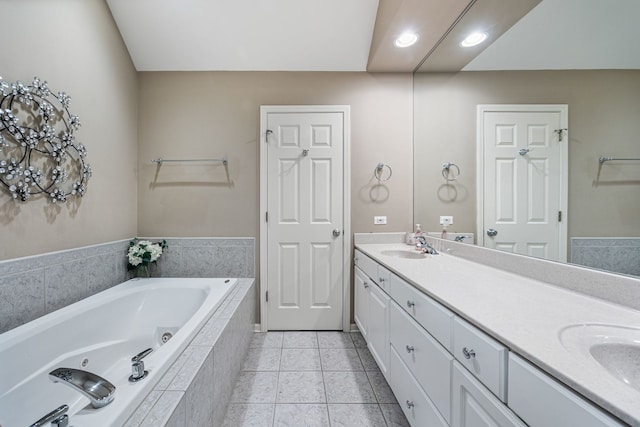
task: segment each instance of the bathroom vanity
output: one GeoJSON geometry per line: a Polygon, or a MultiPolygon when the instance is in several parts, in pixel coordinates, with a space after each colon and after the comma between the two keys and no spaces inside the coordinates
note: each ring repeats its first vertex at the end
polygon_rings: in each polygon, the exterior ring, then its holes
{"type": "MultiPolygon", "coordinates": [[[[632,344],[640,341],[640,315],[639,311],[454,255],[461,244],[431,241],[440,251],[439,255],[421,254],[412,247],[401,243],[374,243],[372,237],[358,239],[356,234],[356,249],[354,257],[354,319],[374,357],[394,392],[409,422],[414,426],[581,426],[586,427],[640,425],[640,392],[635,384],[627,384],[612,372],[625,363],[614,355],[632,349],[632,344]]],[[[489,250],[491,256],[502,256],[489,250]]],[[[513,257],[506,260],[517,262],[513,257]]]]}

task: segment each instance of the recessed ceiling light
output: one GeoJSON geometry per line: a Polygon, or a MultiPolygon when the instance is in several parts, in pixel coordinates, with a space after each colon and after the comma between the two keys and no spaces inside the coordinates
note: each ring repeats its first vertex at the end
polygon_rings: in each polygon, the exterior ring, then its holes
{"type": "Polygon", "coordinates": [[[487,38],[487,33],[475,32],[468,36],[461,42],[461,46],[466,47],[470,47],[475,46],[481,43],[487,38]]]}
{"type": "Polygon", "coordinates": [[[416,43],[418,39],[418,35],[416,33],[407,31],[402,34],[397,38],[396,37],[395,44],[396,46],[401,48],[408,47],[416,43]]]}

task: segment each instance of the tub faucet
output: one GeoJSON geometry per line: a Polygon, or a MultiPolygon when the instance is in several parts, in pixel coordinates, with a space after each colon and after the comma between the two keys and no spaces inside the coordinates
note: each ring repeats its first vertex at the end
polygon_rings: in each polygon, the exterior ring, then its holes
{"type": "Polygon", "coordinates": [[[454,241],[457,242],[463,242],[464,239],[468,237],[469,236],[463,235],[459,235],[455,237],[454,241]]]}
{"type": "Polygon", "coordinates": [[[49,378],[55,383],[59,382],[68,386],[79,392],[89,399],[93,408],[100,408],[107,405],[113,401],[116,388],[113,384],[98,375],[82,370],[70,368],[59,368],[49,372],[49,378]]]}
{"type": "Polygon", "coordinates": [[[427,241],[425,236],[420,236],[416,237],[417,242],[416,245],[417,248],[421,248],[423,253],[426,253],[434,255],[438,254],[438,253],[427,241]]]}

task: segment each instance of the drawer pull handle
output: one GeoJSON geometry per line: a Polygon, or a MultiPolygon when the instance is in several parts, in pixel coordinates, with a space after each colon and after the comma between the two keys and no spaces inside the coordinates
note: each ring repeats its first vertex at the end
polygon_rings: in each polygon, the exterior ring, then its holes
{"type": "Polygon", "coordinates": [[[407,400],[406,403],[407,409],[411,409],[415,406],[413,401],[411,401],[407,400]]]}
{"type": "Polygon", "coordinates": [[[408,300],[406,304],[408,308],[411,308],[415,306],[415,303],[412,301],[408,300]]]}
{"type": "Polygon", "coordinates": [[[406,349],[407,353],[411,353],[411,352],[415,351],[415,350],[414,346],[412,346],[406,345],[406,349]]]}
{"type": "Polygon", "coordinates": [[[462,352],[465,358],[468,359],[475,358],[476,354],[474,350],[473,349],[469,350],[468,351],[467,347],[462,348],[462,352]]]}

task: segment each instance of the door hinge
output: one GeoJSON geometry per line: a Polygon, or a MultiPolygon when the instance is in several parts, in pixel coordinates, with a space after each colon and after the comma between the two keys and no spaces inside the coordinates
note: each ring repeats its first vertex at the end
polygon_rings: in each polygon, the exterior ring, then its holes
{"type": "Polygon", "coordinates": [[[269,129],[267,129],[265,133],[265,143],[268,143],[269,142],[268,137],[269,139],[269,135],[273,133],[273,131],[269,129]]]}
{"type": "Polygon", "coordinates": [[[266,298],[266,302],[268,302],[268,292],[267,290],[265,294],[266,298]]]}
{"type": "Polygon", "coordinates": [[[558,222],[562,222],[562,211],[558,211],[558,216],[557,214],[558,222]]]}
{"type": "Polygon", "coordinates": [[[564,128],[560,129],[556,129],[554,132],[558,134],[558,139],[559,141],[563,141],[563,137],[564,133],[565,132],[569,130],[567,128],[564,128]]]}
{"type": "Polygon", "coordinates": [[[268,212],[269,211],[265,212],[265,222],[268,222],[268,212]]]}

